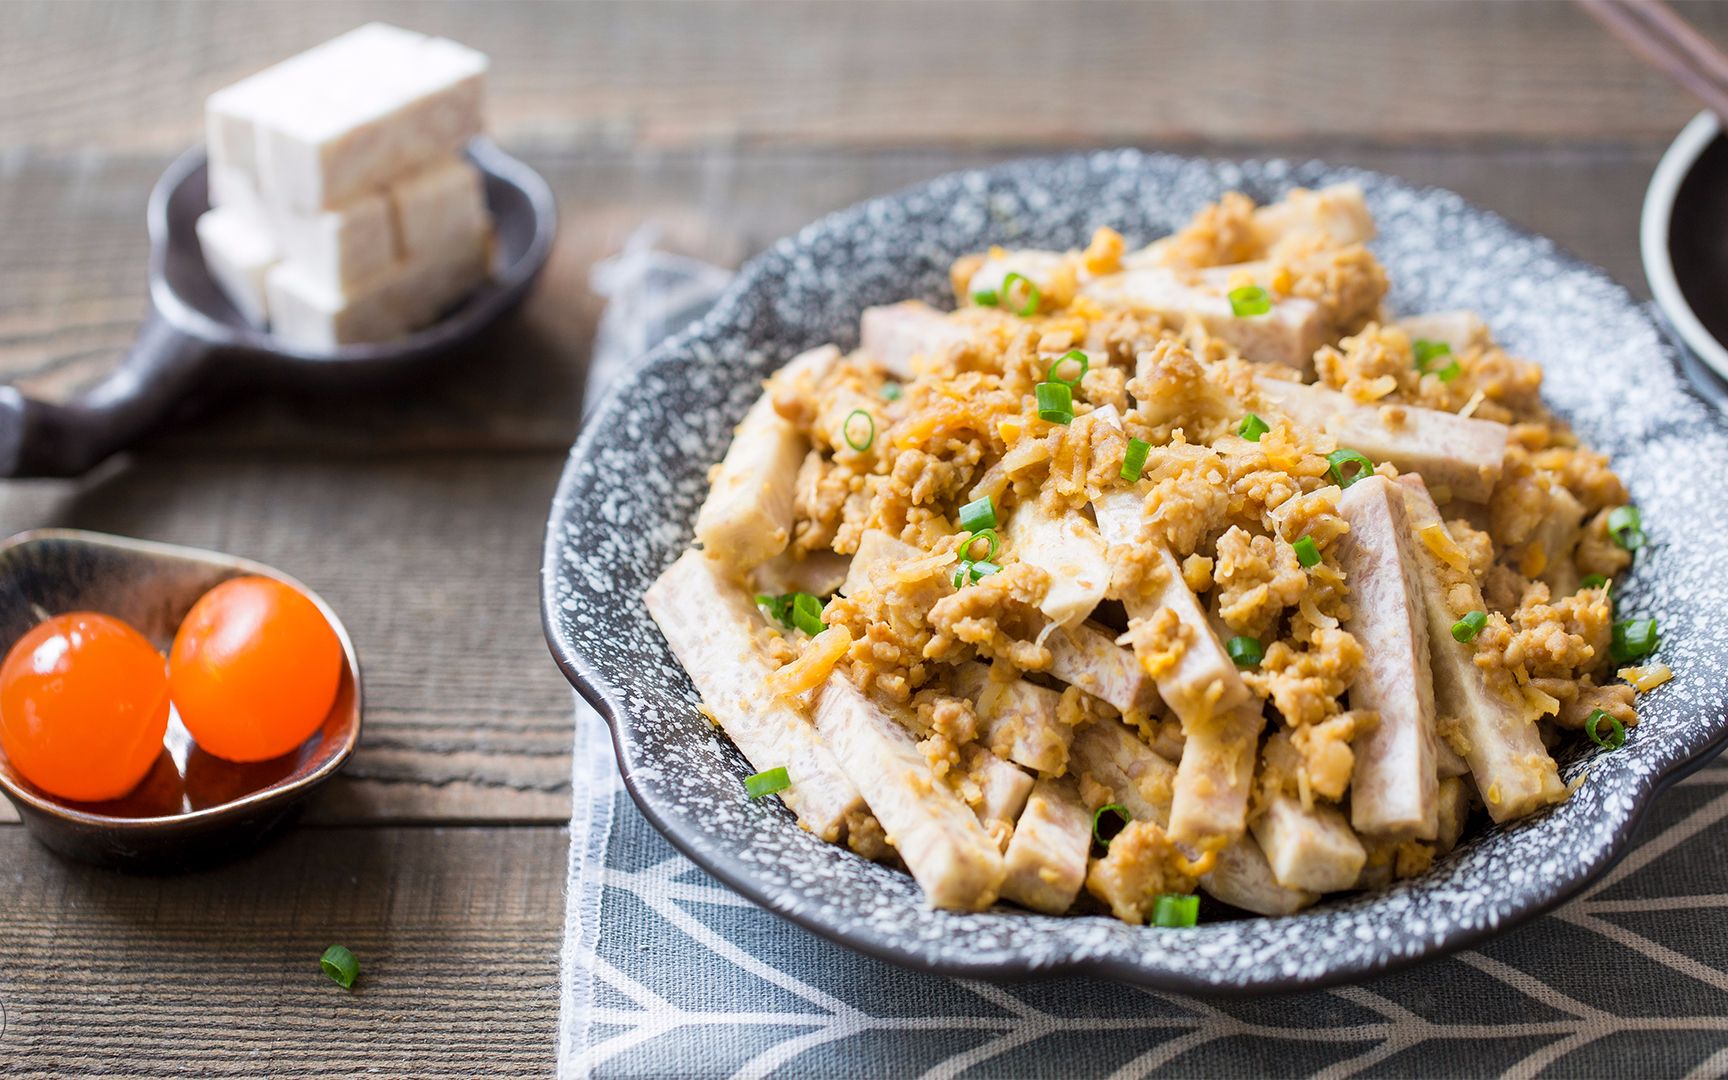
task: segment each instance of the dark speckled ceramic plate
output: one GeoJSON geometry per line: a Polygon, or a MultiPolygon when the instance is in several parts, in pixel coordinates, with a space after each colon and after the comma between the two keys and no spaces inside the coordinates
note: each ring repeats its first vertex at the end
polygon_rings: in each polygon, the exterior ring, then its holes
{"type": "Polygon", "coordinates": [[[1728,536],[1728,424],[1681,384],[1671,351],[1628,294],[1605,275],[1451,194],[1360,171],[1269,163],[1231,164],[1112,151],[958,174],[827,217],[753,261],[708,319],[657,349],[599,411],[576,446],[551,510],[543,569],[544,622],[555,658],[611,725],[626,784],[647,817],[695,862],[755,901],[824,936],[906,966],[955,975],[1008,978],[1078,971],[1186,992],[1256,992],[1322,985],[1373,973],[1476,942],[1573,895],[1620,856],[1637,820],[1664,785],[1717,748],[1728,730],[1722,613],[1728,609],[1723,537],[1728,536]],[[1513,828],[1482,830],[1423,877],[1281,919],[1212,917],[1190,933],[1157,932],[1101,917],[1051,918],[1003,908],[978,915],[931,912],[910,877],[816,841],[774,800],[746,801],[740,779],[750,771],[739,754],[696,712],[697,697],[639,600],[645,587],[688,544],[708,465],[719,457],[763,377],[797,352],[828,340],[852,346],[862,308],[911,296],[944,303],[950,259],[995,244],[1059,248],[1082,246],[1095,226],[1114,225],[1135,245],[1169,232],[1231,187],[1270,201],[1288,189],[1351,180],[1362,184],[1382,233],[1373,246],[1394,282],[1388,304],[1399,314],[1464,307],[1480,312],[1511,351],[1545,363],[1547,400],[1589,442],[1609,452],[1642,509],[1651,542],[1617,596],[1622,612],[1659,617],[1674,680],[1644,699],[1644,722],[1616,753],[1566,752],[1564,775],[1587,778],[1568,803],[1513,828]]]}

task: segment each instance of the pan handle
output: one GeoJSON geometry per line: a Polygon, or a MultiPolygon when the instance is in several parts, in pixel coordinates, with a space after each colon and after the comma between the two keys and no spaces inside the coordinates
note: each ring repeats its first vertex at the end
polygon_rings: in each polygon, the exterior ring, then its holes
{"type": "Polygon", "coordinates": [[[73,477],[84,473],[114,453],[130,445],[166,419],[200,379],[215,351],[211,344],[172,327],[153,307],[133,346],[118,368],[96,385],[63,405],[28,398],[13,386],[0,387],[0,477],[73,477]]]}

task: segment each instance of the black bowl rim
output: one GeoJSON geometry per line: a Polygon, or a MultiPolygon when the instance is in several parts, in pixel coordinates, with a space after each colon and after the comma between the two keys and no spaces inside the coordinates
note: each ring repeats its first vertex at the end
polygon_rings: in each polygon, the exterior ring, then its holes
{"type": "Polygon", "coordinates": [[[1671,243],[1673,215],[1682,188],[1705,150],[1724,136],[1721,121],[1707,109],[1693,117],[1664,152],[1648,184],[1640,213],[1639,246],[1646,280],[1656,304],[1689,350],[1718,376],[1728,380],[1728,343],[1717,338],[1702,322],[1681,285],[1674,264],[1671,243]]]}
{"type": "Polygon", "coordinates": [[[364,715],[361,665],[349,632],[328,603],[302,582],[265,563],[215,551],[78,529],[44,528],[17,533],[0,544],[0,553],[47,540],[60,540],[156,555],[225,564],[243,573],[270,578],[294,586],[313,602],[337,634],[354,688],[354,721],[337,752],[311,773],[290,782],[275,784],[228,802],[187,813],[151,817],[125,818],[86,811],[20,786],[0,771],[0,791],[21,808],[27,806],[35,812],[85,828],[131,832],[180,827],[190,824],[214,825],[280,804],[297,801],[328,782],[348,762],[359,745],[364,715]]]}
{"type": "MultiPolygon", "coordinates": [[[[1208,983],[1150,968],[1126,958],[1100,957],[1032,964],[1013,958],[996,961],[937,961],[870,937],[856,928],[830,924],[782,906],[748,874],[704,849],[705,834],[668,819],[641,788],[623,753],[621,721],[605,694],[606,683],[556,630],[557,584],[561,566],[558,535],[579,461],[622,404],[631,376],[608,389],[605,400],[590,416],[572,448],[553,498],[545,528],[540,576],[542,627],[551,655],[569,682],[606,722],[625,789],[649,823],[695,865],[761,907],[821,937],[902,968],[948,977],[1020,982],[1078,975],[1104,977],[1154,990],[1208,997],[1256,997],[1321,989],[1403,970],[1494,938],[1572,899],[1609,872],[1626,854],[1651,805],[1669,787],[1709,761],[1728,744],[1728,716],[1719,717],[1711,736],[1679,757],[1643,788],[1624,825],[1596,863],[1578,868],[1491,925],[1452,930],[1442,939],[1427,938],[1420,949],[1404,955],[1382,955],[1325,969],[1318,974],[1286,976],[1235,984],[1208,983]]],[[[871,209],[959,175],[989,176],[1035,164],[1079,164],[1103,154],[1133,154],[1141,161],[1271,166],[1282,160],[1209,158],[1125,149],[1034,156],[936,177],[833,211],[765,249],[742,266],[733,282],[700,320],[652,348],[635,368],[640,371],[719,327],[786,248],[843,220],[870,214],[871,209]]],[[[1558,244],[1438,185],[1418,185],[1372,170],[1352,167],[1333,170],[1388,180],[1413,193],[1445,194],[1517,237],[1546,245],[1560,263],[1599,279],[1633,311],[1645,311],[1627,289],[1605,271],[1558,244]]],[[[1664,361],[1678,362],[1671,340],[1656,327],[1664,361]]],[[[1333,168],[1311,158],[1304,167],[1333,168]]],[[[1682,378],[1687,394],[1698,392],[1682,378]]]]}

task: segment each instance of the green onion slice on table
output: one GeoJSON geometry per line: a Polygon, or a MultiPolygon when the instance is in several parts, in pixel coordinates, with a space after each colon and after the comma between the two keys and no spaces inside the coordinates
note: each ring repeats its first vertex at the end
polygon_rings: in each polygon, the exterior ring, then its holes
{"type": "Polygon", "coordinates": [[[351,988],[359,973],[359,964],[353,953],[343,945],[330,945],[320,958],[320,965],[324,974],[344,988],[351,988]]]}

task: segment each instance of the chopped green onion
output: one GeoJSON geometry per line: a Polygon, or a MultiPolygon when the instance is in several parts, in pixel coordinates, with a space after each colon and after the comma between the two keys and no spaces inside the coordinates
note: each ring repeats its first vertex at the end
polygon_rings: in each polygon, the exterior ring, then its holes
{"type": "Polygon", "coordinates": [[[792,785],[786,767],[776,767],[745,778],[745,789],[748,798],[755,799],[785,790],[792,785]]]}
{"type": "Polygon", "coordinates": [[[998,524],[998,519],[990,496],[984,496],[961,507],[959,514],[959,523],[962,530],[975,533],[982,530],[993,528],[998,524]]]}
{"type": "Polygon", "coordinates": [[[1150,449],[1150,443],[1137,438],[1130,438],[1128,443],[1120,473],[1121,478],[1130,482],[1137,482],[1142,474],[1150,449]]]}
{"type": "Polygon", "coordinates": [[[1042,295],[1037,286],[1022,274],[1010,271],[1004,278],[1001,290],[1001,298],[1004,303],[1010,300],[1015,282],[1025,285],[1027,298],[1025,304],[1015,313],[1021,317],[1029,317],[1037,312],[1042,302],[1042,295]]]}
{"type": "Polygon", "coordinates": [[[1000,541],[995,529],[987,528],[973,532],[963,541],[958,550],[964,561],[985,561],[994,559],[1000,549],[1000,541]],[[988,541],[989,546],[988,550],[981,560],[974,560],[970,557],[974,543],[980,540],[988,541]]]}
{"type": "Polygon", "coordinates": [[[1039,418],[1056,423],[1069,424],[1074,418],[1071,389],[1067,384],[1059,382],[1044,382],[1036,385],[1036,394],[1039,418]]]}
{"type": "Polygon", "coordinates": [[[843,437],[848,445],[854,450],[861,453],[867,451],[873,443],[875,436],[875,427],[874,420],[870,413],[860,408],[852,411],[847,417],[843,424],[842,431],[843,437]],[[853,438],[854,421],[861,417],[867,425],[867,431],[861,443],[853,438]]]}
{"type": "Polygon", "coordinates": [[[1374,473],[1374,466],[1370,459],[1358,451],[1350,449],[1339,449],[1326,456],[1330,466],[1329,470],[1335,482],[1342,488],[1347,488],[1362,479],[1374,473]],[[1350,467],[1347,476],[1345,467],[1350,467]]]}
{"type": "Polygon", "coordinates": [[[1271,298],[1265,289],[1257,285],[1248,285],[1229,291],[1228,297],[1234,316],[1239,318],[1265,315],[1270,313],[1272,306],[1271,298]]]}
{"type": "Polygon", "coordinates": [[[1250,636],[1239,636],[1231,639],[1227,645],[1227,653],[1238,668],[1248,668],[1258,666],[1263,658],[1263,649],[1258,639],[1250,636]]]}
{"type": "Polygon", "coordinates": [[[1450,382],[1456,379],[1460,375],[1462,370],[1459,362],[1456,359],[1444,368],[1435,373],[1441,382],[1450,382]]]}
{"type": "Polygon", "coordinates": [[[757,605],[765,609],[771,618],[787,628],[792,628],[793,624],[791,618],[793,598],[792,594],[779,595],[757,594],[754,599],[757,605]]]}
{"type": "Polygon", "coordinates": [[[1161,894],[1156,899],[1153,913],[1152,924],[1157,927],[1168,928],[1188,928],[1197,925],[1199,905],[1198,896],[1193,894],[1161,894]]]}
{"type": "Polygon", "coordinates": [[[1616,750],[1625,744],[1627,736],[1624,725],[1616,718],[1602,709],[1596,709],[1588,716],[1585,728],[1586,732],[1593,742],[1607,750],[1616,750]],[[1611,727],[1611,734],[1605,738],[1599,733],[1599,725],[1605,719],[1611,727]]]}
{"type": "Polygon", "coordinates": [[[344,988],[351,988],[359,973],[359,964],[353,953],[347,948],[341,945],[331,945],[323,954],[319,962],[324,974],[344,988]]]}
{"type": "Polygon", "coordinates": [[[1659,643],[1658,627],[1655,619],[1627,620],[1614,623],[1611,632],[1610,655],[1615,663],[1624,663],[1646,657],[1655,651],[1659,643]]]}
{"type": "Polygon", "coordinates": [[[792,621],[797,628],[812,636],[822,633],[826,626],[822,617],[824,605],[820,599],[808,593],[798,593],[793,596],[792,609],[792,621]]]}
{"type": "Polygon", "coordinates": [[[1092,832],[1095,842],[1107,848],[1111,840],[1133,819],[1130,811],[1122,804],[1106,804],[1095,811],[1093,817],[1092,832]],[[1118,821],[1106,837],[1103,831],[1105,814],[1113,815],[1118,821]]]}
{"type": "Polygon", "coordinates": [[[1582,579],[1580,586],[1581,589],[1588,589],[1603,588],[1609,585],[1609,580],[1606,576],[1599,574],[1590,574],[1582,579]]]}
{"type": "Polygon", "coordinates": [[[885,400],[890,401],[900,400],[903,396],[903,388],[901,384],[897,382],[887,382],[881,388],[879,392],[881,397],[885,400]]]}
{"type": "Polygon", "coordinates": [[[1311,536],[1303,536],[1295,541],[1292,545],[1301,566],[1308,568],[1319,564],[1321,560],[1321,555],[1316,542],[1311,536]]]}
{"type": "Polygon", "coordinates": [[[975,305],[987,307],[996,307],[999,302],[999,294],[994,290],[985,289],[976,291],[971,295],[975,305]]]}
{"type": "Polygon", "coordinates": [[[1635,551],[1644,546],[1646,539],[1641,527],[1641,513],[1635,506],[1621,506],[1610,512],[1607,521],[1607,531],[1617,545],[1628,551],[1635,551]]]}
{"type": "Polygon", "coordinates": [[[1447,342],[1418,338],[1413,343],[1414,365],[1419,372],[1427,373],[1434,360],[1453,355],[1451,347],[1447,342]]]}
{"type": "Polygon", "coordinates": [[[1484,627],[1487,620],[1487,612],[1478,610],[1469,612],[1453,624],[1451,631],[1453,638],[1460,643],[1467,643],[1473,641],[1484,627]]]}
{"type": "Polygon", "coordinates": [[[816,596],[804,593],[778,595],[758,594],[754,597],[756,603],[767,611],[769,615],[787,629],[799,629],[813,636],[822,632],[825,627],[822,617],[824,602],[816,596]]]}
{"type": "Polygon", "coordinates": [[[1001,567],[993,562],[985,560],[974,561],[968,560],[960,563],[952,579],[952,583],[955,588],[960,588],[969,581],[975,583],[987,576],[1000,572],[1001,567]]]}
{"type": "Polygon", "coordinates": [[[1269,425],[1255,413],[1248,413],[1241,422],[1238,429],[1238,436],[1250,442],[1259,442],[1262,436],[1270,431],[1269,425]]]}
{"type": "Polygon", "coordinates": [[[1070,351],[1051,363],[1047,371],[1047,381],[1064,383],[1072,388],[1078,387],[1089,370],[1089,358],[1084,351],[1076,349],[1070,351]],[[1071,379],[1064,379],[1057,373],[1062,365],[1070,360],[1079,363],[1079,372],[1071,379]]]}

